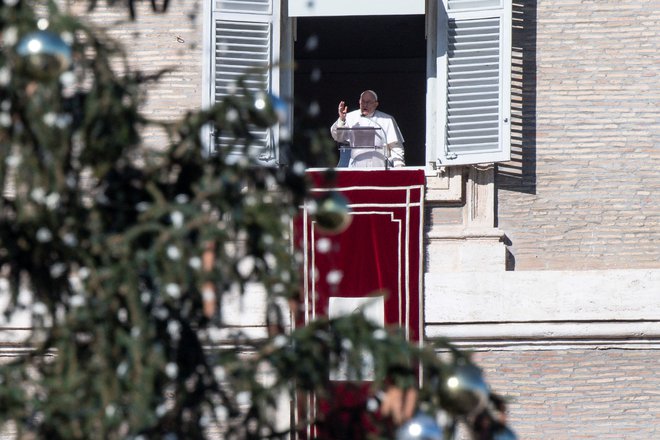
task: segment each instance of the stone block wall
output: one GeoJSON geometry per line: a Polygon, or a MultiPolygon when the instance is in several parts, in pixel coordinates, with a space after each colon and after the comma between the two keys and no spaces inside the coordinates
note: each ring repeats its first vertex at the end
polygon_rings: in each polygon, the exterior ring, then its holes
{"type": "Polygon", "coordinates": [[[515,270],[641,268],[658,268],[660,259],[660,110],[660,72],[657,55],[660,51],[660,0],[606,0],[600,1],[553,0],[549,1],[514,1],[514,25],[513,162],[498,166],[498,226],[507,236],[515,270]]]}
{"type": "Polygon", "coordinates": [[[502,392],[512,398],[509,408],[509,420],[520,439],[530,440],[609,439],[655,439],[660,437],[660,372],[656,366],[660,360],[660,350],[634,350],[620,349],[598,350],[577,348],[571,349],[477,352],[474,358],[484,370],[487,380],[494,390],[502,392]]]}
{"type": "MultiPolygon", "coordinates": [[[[83,11],[88,2],[79,2],[73,5],[74,11],[107,31],[108,35],[123,45],[126,50],[129,65],[147,75],[156,73],[164,69],[169,70],[159,80],[149,85],[143,109],[145,117],[162,121],[174,122],[180,119],[189,111],[198,110],[202,104],[203,34],[202,26],[203,18],[201,2],[184,1],[170,2],[166,13],[156,13],[151,10],[150,2],[136,2],[136,20],[130,20],[127,8],[123,5],[110,8],[103,2],[98,2],[98,6],[91,14],[83,11]]],[[[143,131],[144,143],[151,148],[157,148],[166,142],[166,135],[162,130],[151,127],[143,131]]]]}

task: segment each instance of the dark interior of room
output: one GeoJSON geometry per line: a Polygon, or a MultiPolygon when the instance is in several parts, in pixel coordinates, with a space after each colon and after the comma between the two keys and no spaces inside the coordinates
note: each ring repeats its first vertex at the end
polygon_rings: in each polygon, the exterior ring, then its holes
{"type": "Polygon", "coordinates": [[[298,17],[296,25],[294,93],[298,103],[317,103],[320,107],[319,121],[327,121],[328,129],[337,118],[337,104],[342,100],[348,104],[349,111],[357,109],[359,96],[363,90],[372,89],[378,93],[380,110],[395,117],[403,134],[407,166],[423,165],[425,152],[426,47],[424,16],[420,15],[404,16],[298,17]]]}

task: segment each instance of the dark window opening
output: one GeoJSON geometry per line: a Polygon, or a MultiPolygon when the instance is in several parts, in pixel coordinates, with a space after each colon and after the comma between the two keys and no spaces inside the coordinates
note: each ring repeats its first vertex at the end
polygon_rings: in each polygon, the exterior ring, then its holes
{"type": "Polygon", "coordinates": [[[337,103],[343,99],[349,105],[349,111],[357,109],[359,95],[363,90],[372,89],[378,93],[380,110],[392,115],[397,120],[405,140],[405,161],[407,166],[421,166],[425,164],[426,62],[425,18],[421,15],[397,16],[306,17],[297,19],[297,36],[294,48],[296,67],[294,78],[294,93],[298,102],[312,103],[317,102],[320,107],[320,120],[327,121],[328,129],[337,118],[337,103]]]}

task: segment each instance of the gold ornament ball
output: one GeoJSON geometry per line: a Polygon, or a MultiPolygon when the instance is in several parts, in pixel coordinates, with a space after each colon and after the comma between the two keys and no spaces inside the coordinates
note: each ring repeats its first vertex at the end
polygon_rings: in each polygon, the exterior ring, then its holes
{"type": "Polygon", "coordinates": [[[347,199],[341,194],[333,191],[318,202],[316,214],[314,215],[317,227],[321,230],[328,233],[340,233],[346,230],[350,225],[352,218],[350,214],[350,210],[347,199]]]}

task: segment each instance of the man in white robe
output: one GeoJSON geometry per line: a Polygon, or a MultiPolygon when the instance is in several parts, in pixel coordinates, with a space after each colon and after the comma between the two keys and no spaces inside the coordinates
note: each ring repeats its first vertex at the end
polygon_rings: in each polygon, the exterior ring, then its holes
{"type": "Polygon", "coordinates": [[[340,159],[338,167],[404,167],[404,160],[403,137],[395,120],[392,116],[377,110],[378,104],[377,94],[371,90],[366,90],[359,96],[359,109],[349,112],[345,101],[340,101],[338,108],[338,118],[331,128],[331,134],[334,140],[343,144],[347,144],[348,148],[341,150],[340,159]],[[376,149],[364,148],[358,138],[365,127],[374,127],[373,139],[376,149]],[[355,130],[341,130],[350,128],[355,130]],[[358,146],[363,148],[349,148],[358,146]]]}

